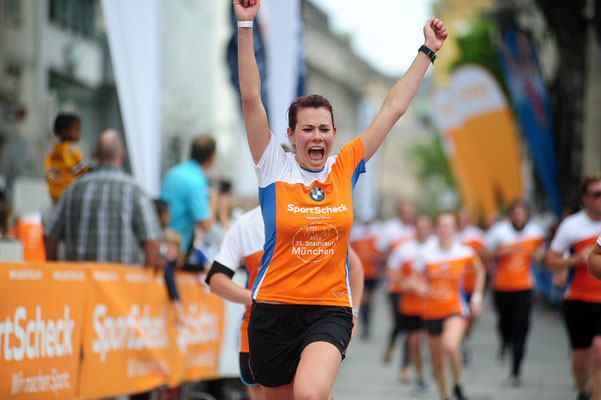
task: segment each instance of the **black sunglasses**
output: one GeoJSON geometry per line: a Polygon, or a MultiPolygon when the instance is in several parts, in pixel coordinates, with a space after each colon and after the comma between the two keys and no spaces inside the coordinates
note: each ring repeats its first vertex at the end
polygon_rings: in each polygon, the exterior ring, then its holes
{"type": "Polygon", "coordinates": [[[587,195],[592,197],[596,199],[597,199],[601,198],[601,191],[596,191],[598,192],[587,193],[587,195]]]}

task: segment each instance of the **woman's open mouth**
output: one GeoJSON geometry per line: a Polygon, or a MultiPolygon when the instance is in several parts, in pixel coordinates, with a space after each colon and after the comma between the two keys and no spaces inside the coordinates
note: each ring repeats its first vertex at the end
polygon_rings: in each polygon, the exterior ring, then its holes
{"type": "Polygon", "coordinates": [[[325,149],[321,147],[310,147],[308,152],[310,160],[313,161],[321,161],[323,158],[325,153],[325,149]]]}

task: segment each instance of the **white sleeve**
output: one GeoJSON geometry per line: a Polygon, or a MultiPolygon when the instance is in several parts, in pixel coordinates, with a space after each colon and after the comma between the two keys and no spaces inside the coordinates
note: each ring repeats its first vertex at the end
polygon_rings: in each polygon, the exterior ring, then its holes
{"type": "Polygon", "coordinates": [[[492,250],[496,250],[499,244],[498,241],[498,226],[492,226],[490,230],[486,233],[485,238],[485,245],[487,249],[492,250]]]}
{"type": "Polygon", "coordinates": [[[278,180],[288,161],[288,158],[284,150],[277,141],[273,134],[271,134],[271,138],[268,145],[265,149],[259,161],[255,166],[255,171],[257,175],[259,187],[264,188],[278,180]]]}
{"type": "Polygon", "coordinates": [[[403,263],[403,254],[402,247],[401,247],[394,250],[387,259],[386,266],[388,269],[396,271],[400,270],[401,267],[403,263]]]}
{"type": "Polygon", "coordinates": [[[569,221],[565,221],[560,224],[552,241],[550,247],[550,249],[556,253],[561,254],[568,250],[571,245],[570,239],[569,235],[570,227],[569,221]],[[565,222],[568,222],[567,225],[565,222]]]}
{"type": "Polygon", "coordinates": [[[243,247],[241,233],[242,232],[241,227],[240,219],[238,219],[227,233],[217,254],[213,260],[234,271],[239,268],[243,263],[243,247]]]}
{"type": "Polygon", "coordinates": [[[412,269],[417,272],[419,273],[423,273],[425,269],[426,265],[426,261],[425,257],[421,251],[420,251],[412,265],[412,269]]]}

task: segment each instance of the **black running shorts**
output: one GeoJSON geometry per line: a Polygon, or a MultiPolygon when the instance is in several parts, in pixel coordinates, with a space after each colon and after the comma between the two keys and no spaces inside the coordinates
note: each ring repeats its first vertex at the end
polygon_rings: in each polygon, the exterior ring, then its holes
{"type": "Polygon", "coordinates": [[[461,317],[459,314],[452,314],[448,316],[440,319],[425,319],[423,322],[425,328],[429,335],[433,336],[437,336],[442,335],[444,322],[449,318],[456,316],[461,317]]]}
{"type": "Polygon", "coordinates": [[[594,336],[601,335],[601,303],[592,303],[575,300],[564,300],[563,305],[563,313],[572,349],[585,349],[591,347],[594,336]]]}
{"type": "Polygon", "coordinates": [[[413,316],[400,313],[400,322],[402,331],[411,333],[412,332],[422,329],[423,325],[422,320],[420,316],[413,316]]]}
{"type": "Polygon", "coordinates": [[[249,353],[239,352],[239,363],[240,375],[242,383],[247,386],[254,386],[258,385],[254,378],[250,369],[249,360],[249,353]]]}
{"type": "Polygon", "coordinates": [[[330,343],[340,350],[342,360],[350,339],[353,326],[351,307],[345,307],[304,305],[289,305],[254,303],[251,312],[248,329],[250,352],[250,367],[256,382],[267,387],[276,387],[292,382],[303,350],[308,344],[321,341],[330,343]]]}

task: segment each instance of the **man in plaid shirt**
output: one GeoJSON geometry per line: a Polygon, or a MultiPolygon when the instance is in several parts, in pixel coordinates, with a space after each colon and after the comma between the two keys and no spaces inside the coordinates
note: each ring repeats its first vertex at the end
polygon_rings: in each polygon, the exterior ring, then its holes
{"type": "Polygon", "coordinates": [[[118,133],[109,129],[101,134],[97,144],[95,155],[98,161],[97,169],[87,174],[70,185],[61,198],[53,214],[44,228],[44,241],[48,260],[56,260],[58,240],[64,240],[66,248],[66,260],[71,261],[88,261],[111,262],[157,266],[159,262],[159,249],[161,234],[160,225],[153,204],[146,194],[122,168],[125,155],[124,148],[118,133]]]}

